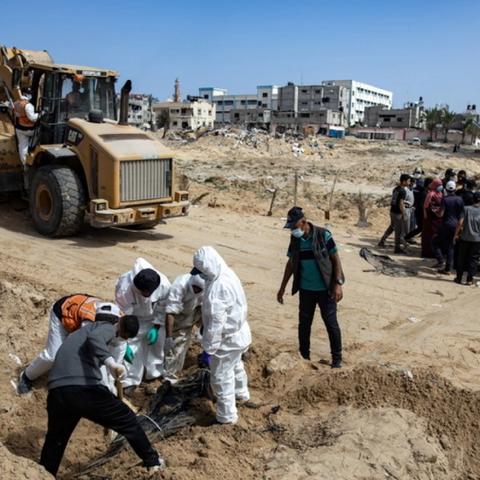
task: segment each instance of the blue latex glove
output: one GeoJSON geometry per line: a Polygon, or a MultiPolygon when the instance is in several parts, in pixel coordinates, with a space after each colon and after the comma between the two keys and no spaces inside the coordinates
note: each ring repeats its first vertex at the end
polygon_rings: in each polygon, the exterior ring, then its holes
{"type": "Polygon", "coordinates": [[[131,364],[132,363],[135,356],[135,355],[132,349],[129,345],[127,345],[126,350],[124,357],[124,360],[129,363],[131,364]]]}
{"type": "Polygon", "coordinates": [[[152,327],[148,333],[146,337],[149,346],[153,344],[157,341],[158,335],[158,329],[154,327],[152,327]]]}
{"type": "Polygon", "coordinates": [[[201,362],[208,366],[209,366],[211,357],[211,355],[210,355],[204,351],[203,352],[200,357],[201,362]]]}

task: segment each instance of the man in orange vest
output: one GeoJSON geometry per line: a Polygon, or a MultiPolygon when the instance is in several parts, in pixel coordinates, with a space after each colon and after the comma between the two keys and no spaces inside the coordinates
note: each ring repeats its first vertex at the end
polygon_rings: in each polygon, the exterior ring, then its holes
{"type": "MultiPolygon", "coordinates": [[[[21,374],[19,383],[17,387],[18,392],[22,394],[30,391],[33,386],[33,381],[49,371],[53,364],[57,352],[69,334],[80,329],[85,321],[90,322],[94,321],[99,308],[109,308],[104,313],[108,313],[118,318],[122,317],[123,313],[115,304],[105,303],[98,298],[82,294],[75,294],[62,298],[53,304],[50,313],[50,319],[49,330],[45,349],[35,358],[21,374]]],[[[123,352],[122,350],[118,356],[123,359],[123,352]]]]}
{"type": "Polygon", "coordinates": [[[21,98],[14,103],[15,128],[18,141],[18,148],[21,161],[25,169],[26,157],[28,151],[29,141],[33,135],[35,126],[39,116],[39,114],[34,112],[34,107],[30,102],[33,93],[29,87],[23,87],[21,90],[21,98]]]}

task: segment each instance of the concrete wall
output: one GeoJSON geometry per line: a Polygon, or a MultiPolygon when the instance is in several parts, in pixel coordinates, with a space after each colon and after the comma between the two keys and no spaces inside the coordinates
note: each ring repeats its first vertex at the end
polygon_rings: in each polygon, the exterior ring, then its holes
{"type": "MultiPolygon", "coordinates": [[[[373,128],[355,127],[349,129],[349,133],[360,138],[377,139],[381,139],[402,140],[407,141],[418,137],[423,142],[428,143],[430,138],[430,132],[424,130],[410,129],[401,129],[373,128]]],[[[449,131],[447,137],[448,143],[457,144],[462,144],[462,133],[457,131],[449,131]]],[[[444,132],[433,132],[432,143],[444,143],[444,132]]],[[[476,144],[476,137],[470,134],[466,134],[464,140],[464,144],[476,144]]]]}

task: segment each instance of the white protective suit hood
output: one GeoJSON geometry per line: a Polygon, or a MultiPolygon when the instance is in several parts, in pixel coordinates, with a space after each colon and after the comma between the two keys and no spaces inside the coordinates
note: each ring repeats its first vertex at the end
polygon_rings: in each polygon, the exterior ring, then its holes
{"type": "Polygon", "coordinates": [[[115,295],[117,305],[127,314],[132,314],[137,316],[140,321],[152,320],[157,324],[163,324],[165,320],[165,305],[167,300],[171,285],[167,277],[153,267],[149,262],[142,258],[136,259],[132,270],[120,276],[117,281],[115,295]],[[144,269],[152,269],[156,271],[160,277],[160,284],[150,297],[143,297],[134,285],[133,281],[136,275],[144,269]]]}
{"type": "Polygon", "coordinates": [[[205,283],[205,290],[202,311],[202,316],[204,328],[203,337],[203,348],[209,354],[214,354],[218,350],[226,351],[244,349],[251,343],[251,334],[247,319],[247,302],[243,288],[238,277],[213,247],[208,246],[200,248],[194,255],[193,263],[196,268],[209,277],[205,283]]]}
{"type": "Polygon", "coordinates": [[[168,313],[176,315],[182,314],[186,316],[190,315],[194,311],[197,306],[202,304],[204,295],[205,281],[197,275],[183,274],[176,278],[172,285],[170,290],[167,311],[168,313]],[[203,290],[197,294],[196,294],[193,289],[194,284],[203,290]]]}

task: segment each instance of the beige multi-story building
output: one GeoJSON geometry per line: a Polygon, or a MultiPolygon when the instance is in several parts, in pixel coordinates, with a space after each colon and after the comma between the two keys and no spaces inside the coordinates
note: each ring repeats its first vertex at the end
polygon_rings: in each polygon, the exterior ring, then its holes
{"type": "Polygon", "coordinates": [[[173,130],[182,129],[190,129],[195,130],[201,127],[213,128],[215,119],[215,105],[197,97],[189,98],[187,96],[187,101],[179,102],[168,101],[160,103],[154,103],[153,106],[159,127],[173,130]]]}
{"type": "Polygon", "coordinates": [[[290,111],[299,112],[319,110],[325,109],[330,110],[343,112],[348,104],[350,92],[348,88],[341,86],[307,85],[309,86],[289,84],[287,86],[279,88],[278,97],[278,111],[290,111]]]}
{"type": "Polygon", "coordinates": [[[408,106],[402,109],[386,109],[380,106],[374,106],[365,108],[364,114],[363,125],[367,127],[388,128],[422,128],[423,124],[423,108],[412,102],[412,107],[408,106]]]}
{"type": "Polygon", "coordinates": [[[353,80],[328,80],[321,83],[326,87],[341,86],[349,88],[350,95],[347,107],[345,110],[347,117],[348,125],[354,125],[358,123],[363,123],[365,108],[373,106],[381,106],[387,109],[391,109],[393,104],[393,93],[389,91],[353,80]]]}

